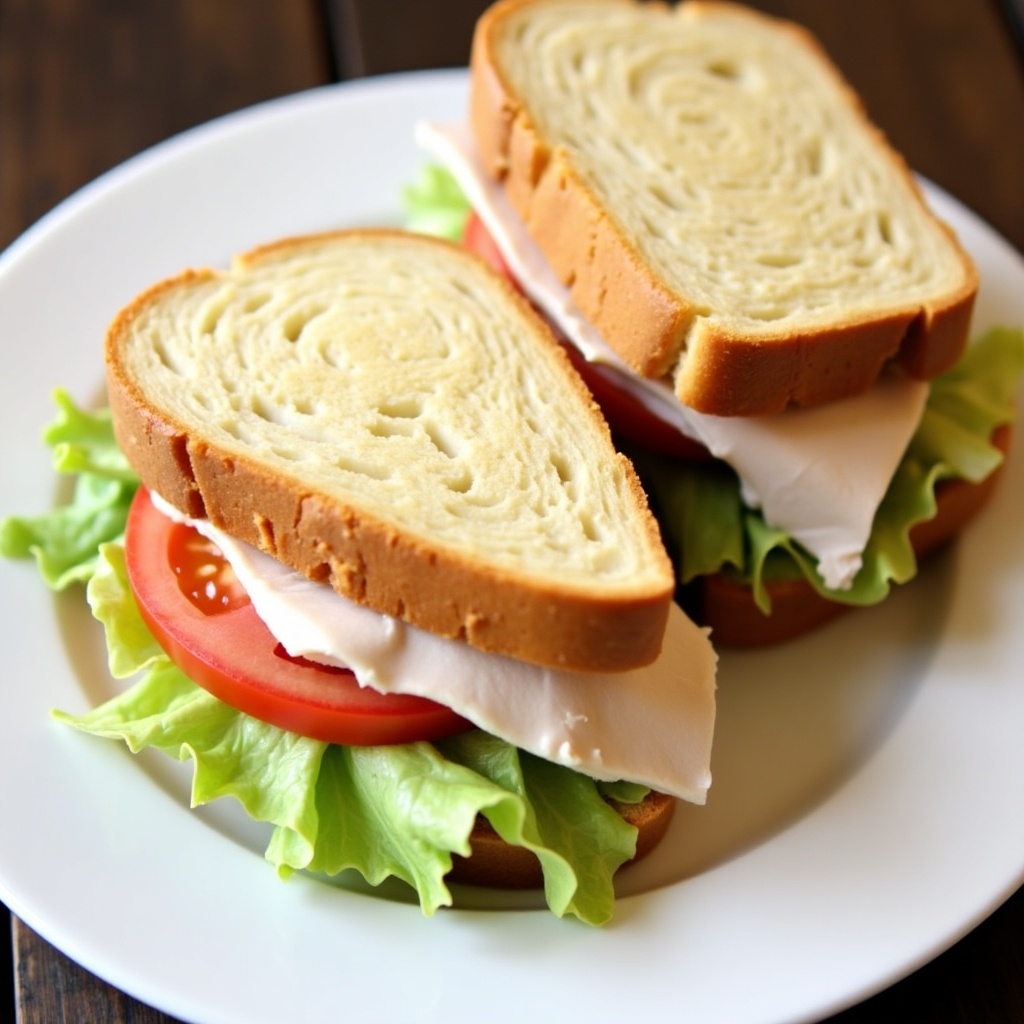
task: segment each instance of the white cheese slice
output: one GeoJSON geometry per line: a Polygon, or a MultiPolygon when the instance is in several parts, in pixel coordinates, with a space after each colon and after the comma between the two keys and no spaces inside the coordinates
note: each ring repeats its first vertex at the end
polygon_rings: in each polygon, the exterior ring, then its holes
{"type": "Polygon", "coordinates": [[[381,692],[418,695],[449,706],[477,726],[533,754],[605,781],[624,779],[703,805],[710,782],[710,760],[715,714],[715,679],[717,659],[707,636],[674,605],[660,658],[651,666],[619,674],[581,673],[549,669],[485,652],[430,634],[346,600],[327,585],[312,582],[268,555],[223,533],[205,520],[187,520],[155,494],[156,507],[176,520],[188,522],[219,547],[248,593],[258,615],[290,655],[352,669],[360,684],[381,692]]]}
{"type": "Polygon", "coordinates": [[[576,307],[567,288],[558,280],[501,189],[485,172],[464,125],[438,125],[424,122],[417,126],[418,144],[451,172],[497,244],[513,275],[538,307],[602,374],[684,435],[697,440],[737,471],[747,505],[762,509],[766,522],[789,533],[818,559],[818,570],[827,587],[848,588],[861,564],[874,516],[922,415],[928,392],[927,384],[895,376],[886,377],[869,393],[819,407],[751,418],[709,416],[680,404],[667,381],[642,378],[622,362],[576,307]]]}

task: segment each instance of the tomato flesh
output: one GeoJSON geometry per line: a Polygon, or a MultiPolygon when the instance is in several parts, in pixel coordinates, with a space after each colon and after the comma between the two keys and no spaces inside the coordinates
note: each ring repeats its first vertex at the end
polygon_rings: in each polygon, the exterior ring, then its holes
{"type": "Polygon", "coordinates": [[[595,370],[594,366],[571,344],[566,343],[564,347],[571,361],[598,404],[613,434],[660,454],[687,461],[709,461],[713,457],[705,446],[684,434],[652,413],[642,404],[595,370]]]}
{"type": "Polygon", "coordinates": [[[244,590],[215,546],[186,524],[176,523],[156,509],[146,488],[140,487],[130,509],[125,537],[126,570],[143,619],[170,659],[195,683],[239,711],[289,731],[323,741],[352,745],[384,745],[440,738],[472,727],[452,709],[427,699],[405,695],[385,695],[361,686],[350,671],[289,656],[258,616],[244,590]]]}
{"type": "Polygon", "coordinates": [[[248,595],[215,544],[194,529],[183,523],[172,522],[167,540],[167,548],[169,563],[183,595],[199,610],[209,616],[233,611],[249,603],[248,595]]]}
{"type": "MultiPolygon", "coordinates": [[[[704,446],[685,435],[652,413],[642,404],[595,370],[594,366],[581,355],[573,345],[563,339],[563,345],[573,364],[600,406],[613,434],[659,453],[686,460],[704,460],[712,458],[704,446]]],[[[509,269],[497,245],[480,218],[475,212],[471,212],[464,227],[462,245],[483,258],[522,290],[509,269]]]]}
{"type": "Polygon", "coordinates": [[[471,211],[466,221],[463,231],[462,243],[463,247],[481,257],[495,269],[509,279],[517,288],[519,287],[494,239],[475,211],[471,211]]]}

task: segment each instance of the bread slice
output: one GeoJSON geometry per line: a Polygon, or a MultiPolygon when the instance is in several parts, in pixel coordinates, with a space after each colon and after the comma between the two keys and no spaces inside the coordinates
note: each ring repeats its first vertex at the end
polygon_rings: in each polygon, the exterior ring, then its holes
{"type": "Polygon", "coordinates": [[[117,441],[144,483],[189,516],[202,517],[359,603],[437,634],[528,661],[583,670],[619,671],[652,661],[659,651],[673,591],[673,570],[631,464],[614,450],[604,419],[548,329],[512,287],[481,260],[448,243],[395,231],[350,231],[286,240],[243,254],[227,272],[191,271],[152,287],[121,312],[109,329],[106,344],[109,398],[117,441]]]}
{"type": "MultiPolygon", "coordinates": [[[[696,579],[690,586],[691,611],[697,620],[711,628],[712,638],[717,648],[754,648],[770,646],[797,638],[840,616],[854,606],[829,600],[821,595],[804,578],[772,581],[767,584],[772,610],[767,616],[756,606],[751,588],[721,573],[696,579]]],[[[996,470],[976,484],[961,478],[944,481],[936,487],[936,513],[933,518],[915,524],[910,530],[910,539],[916,557],[922,560],[952,542],[989,501],[1001,478],[1004,461],[996,470]]],[[[1008,452],[1012,434],[1012,426],[1004,425],[993,434],[992,441],[1004,454],[1008,452]]]]}
{"type": "MultiPolygon", "coordinates": [[[[449,880],[462,884],[505,889],[540,888],[543,884],[543,875],[540,863],[535,854],[525,848],[506,844],[482,815],[478,817],[470,837],[472,854],[468,859],[455,854],[449,880]]],[[[637,828],[636,852],[627,864],[642,860],[661,842],[670,826],[676,804],[675,798],[651,790],[640,803],[627,804],[612,800],[607,801],[627,823],[637,828]]]]}
{"type": "Polygon", "coordinates": [[[916,378],[927,379],[954,365],[965,343],[978,280],[976,269],[949,229],[929,211],[905,163],[867,119],[860,101],[809,34],[799,27],[732,4],[686,0],[677,6],[619,0],[501,0],[478,21],[471,56],[471,122],[478,150],[581,311],[636,373],[649,377],[672,375],[679,400],[700,411],[719,415],[754,415],[819,404],[868,389],[886,363],[896,359],[916,378]]]}

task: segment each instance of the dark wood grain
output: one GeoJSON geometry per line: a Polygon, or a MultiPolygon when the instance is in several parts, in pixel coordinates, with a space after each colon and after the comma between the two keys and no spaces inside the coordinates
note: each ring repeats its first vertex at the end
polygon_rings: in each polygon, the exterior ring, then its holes
{"type": "Polygon", "coordinates": [[[178,0],[139,4],[129,0],[0,0],[0,248],[56,203],[105,170],[153,144],[203,121],[269,98],[322,84],[329,78],[331,64],[321,8],[316,0],[178,0]]]}
{"type": "MultiPolygon", "coordinates": [[[[81,184],[134,153],[189,126],[257,101],[344,77],[464,63],[473,18],[486,4],[480,0],[167,0],[156,3],[108,0],[0,0],[0,248],[81,184]]],[[[753,6],[801,21],[815,32],[861,95],[870,113],[915,167],[975,210],[1024,251],[1024,35],[1018,35],[1023,0],[832,0],[755,0],[753,6]]],[[[1024,1018],[1024,892],[1019,892],[953,948],[881,994],[832,1018],[832,1024],[860,1024],[888,1018],[947,1024],[999,1024],[1024,1018]]],[[[172,1020],[104,984],[63,956],[20,921],[13,920],[15,971],[4,971],[0,989],[0,1021],[13,1012],[16,973],[18,1024],[64,1021],[167,1024],[172,1020]]],[[[10,950],[0,941],[0,961],[10,963],[10,950]]],[[[8,935],[4,911],[0,931],[8,935]]]]}
{"type": "Polygon", "coordinates": [[[377,3],[372,0],[326,0],[337,63],[338,78],[350,78],[409,70],[462,66],[466,64],[474,23],[480,12],[488,6],[488,0],[446,0],[428,5],[421,0],[390,0],[386,3],[377,3]]]}
{"type": "Polygon", "coordinates": [[[997,0],[1001,8],[1009,32],[1015,43],[1020,54],[1024,59],[1024,0],[997,0]]]}
{"type": "Polygon", "coordinates": [[[179,1024],[176,1020],[106,984],[58,952],[15,917],[13,931],[15,950],[14,969],[17,1017],[18,1024],[51,1024],[58,1021],[85,1022],[92,1024],[179,1024]]]}
{"type": "Polygon", "coordinates": [[[13,949],[12,932],[16,921],[0,903],[0,1021],[13,1021],[16,1015],[14,990],[13,949]]]}

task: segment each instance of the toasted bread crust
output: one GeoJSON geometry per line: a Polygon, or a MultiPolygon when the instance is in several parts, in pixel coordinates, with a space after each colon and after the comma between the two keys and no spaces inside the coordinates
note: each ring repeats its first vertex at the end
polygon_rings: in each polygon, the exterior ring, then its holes
{"type": "MultiPolygon", "coordinates": [[[[698,315],[694,299],[668,283],[642,255],[637,241],[576,170],[571,149],[544,137],[502,65],[498,50],[505,24],[519,12],[546,0],[504,0],[491,7],[478,22],[471,53],[470,121],[485,168],[499,181],[557,275],[569,286],[575,304],[624,360],[640,375],[656,378],[674,374],[676,393],[683,403],[703,412],[720,415],[772,414],[792,405],[811,406],[867,390],[890,361],[900,362],[915,378],[931,378],[952,366],[962,353],[978,284],[975,266],[947,227],[926,212],[918,187],[905,163],[864,116],[861,101],[842,80],[816,42],[803,28],[749,10],[744,13],[754,23],[769,24],[819,61],[885,161],[948,241],[961,270],[957,285],[922,302],[888,303],[874,312],[850,316],[840,308],[828,322],[735,329],[715,318],[698,315]]],[[[702,12],[745,12],[737,5],[689,0],[683,6],[702,12]]],[[[674,14],[666,5],[648,4],[644,8],[652,21],[674,14]]],[[[611,6],[632,6],[634,0],[603,0],[611,6]]]]}
{"type": "MultiPolygon", "coordinates": [[[[824,598],[804,579],[769,582],[767,587],[772,604],[771,615],[764,615],[756,605],[750,588],[719,573],[693,581],[694,618],[711,628],[711,635],[716,647],[755,648],[775,645],[803,635],[851,610],[852,606],[824,598]]],[[[950,543],[987,503],[998,485],[1002,470],[1001,466],[977,485],[962,479],[944,481],[936,489],[936,515],[931,519],[915,524],[909,533],[916,557],[923,559],[950,543]]],[[[993,433],[993,443],[1005,453],[1009,450],[1012,428],[1006,424],[993,433]]]]}
{"type": "Polygon", "coordinates": [[[499,21],[517,4],[515,0],[490,7],[478,22],[471,49],[470,123],[484,167],[503,183],[506,193],[558,276],[569,285],[575,302],[632,368],[646,377],[664,377],[675,364],[692,320],[692,310],[647,269],[633,246],[565,159],[564,151],[554,151],[540,136],[501,71],[493,50],[499,21]]]}
{"type": "MultiPolygon", "coordinates": [[[[672,594],[672,570],[640,484],[629,462],[608,448],[617,471],[623,473],[631,505],[639,511],[647,548],[664,556],[663,583],[645,593],[623,591],[621,598],[595,598],[588,588],[548,578],[531,581],[491,566],[484,569],[469,555],[427,543],[376,514],[309,488],[253,454],[227,448],[159,407],[127,366],[123,350],[138,318],[152,305],[177,292],[220,278],[212,271],[190,271],[150,288],[122,311],[109,328],[107,340],[108,398],[118,443],[144,483],[184,513],[195,518],[206,517],[232,535],[266,551],[314,580],[326,582],[353,600],[442,636],[462,639],[479,648],[538,663],[587,670],[618,671],[653,661],[659,652],[672,594]]],[[[329,239],[398,235],[394,232],[366,231],[287,240],[240,257],[242,268],[288,247],[329,239]]],[[[566,385],[603,425],[587,390],[552,337],[551,355],[565,371],[566,385]]],[[[487,269],[511,304],[537,319],[514,289],[487,269]]],[[[442,245],[466,259],[464,251],[418,238],[417,244],[442,245]]]]}
{"type": "MultiPolygon", "coordinates": [[[[543,876],[538,859],[530,850],[505,843],[484,818],[479,816],[470,838],[472,853],[467,859],[456,855],[448,878],[456,883],[505,889],[520,889],[539,888],[543,886],[543,876]]],[[[608,801],[625,821],[638,829],[635,855],[629,863],[634,863],[646,856],[658,845],[668,830],[676,805],[675,798],[652,791],[638,804],[625,804],[614,801],[608,801]]]]}

